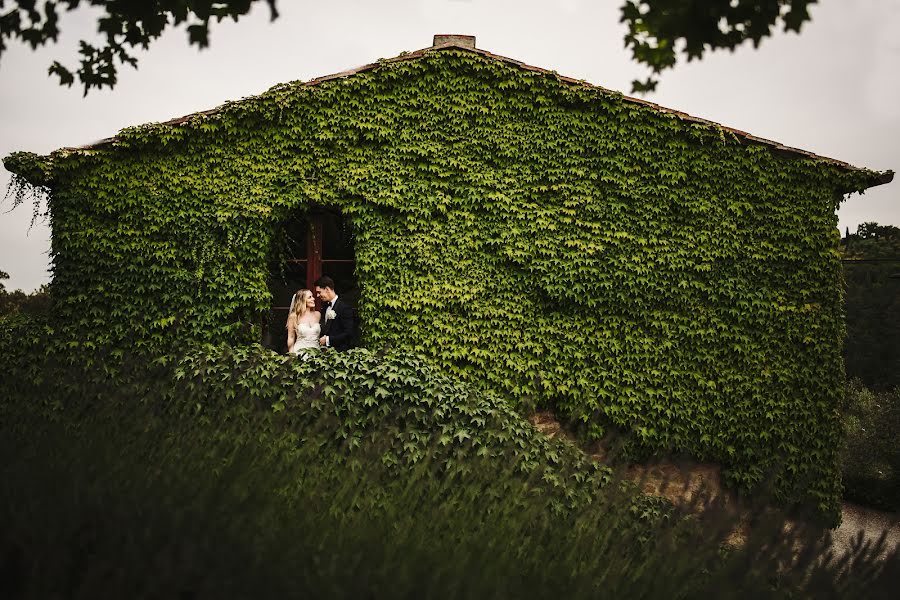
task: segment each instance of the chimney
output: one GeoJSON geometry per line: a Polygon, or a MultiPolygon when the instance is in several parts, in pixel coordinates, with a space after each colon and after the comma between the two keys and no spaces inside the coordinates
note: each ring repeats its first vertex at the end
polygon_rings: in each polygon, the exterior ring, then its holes
{"type": "Polygon", "coordinates": [[[452,34],[435,34],[433,40],[433,46],[439,46],[452,45],[471,49],[475,49],[475,36],[452,34]]]}

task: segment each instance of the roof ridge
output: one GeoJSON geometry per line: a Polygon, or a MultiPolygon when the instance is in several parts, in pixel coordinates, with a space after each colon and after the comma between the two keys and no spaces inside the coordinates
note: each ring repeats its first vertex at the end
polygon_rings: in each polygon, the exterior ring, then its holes
{"type": "MultiPolygon", "coordinates": [[[[621,97],[623,101],[640,105],[667,114],[671,114],[682,120],[708,126],[716,127],[750,143],[768,146],[777,152],[801,156],[811,159],[825,162],[844,169],[859,171],[871,171],[868,169],[854,166],[849,163],[783,144],[677,110],[665,107],[658,104],[579,79],[561,75],[555,71],[527,64],[521,61],[493,53],[486,50],[474,47],[474,37],[470,45],[451,36],[444,36],[448,41],[414,51],[403,52],[395,57],[387,58],[329,75],[320,76],[305,82],[299,82],[299,87],[312,87],[328,81],[345,78],[372,70],[387,63],[395,63],[418,59],[431,52],[451,49],[472,53],[529,71],[555,76],[561,82],[572,85],[578,85],[621,97]]],[[[294,85],[298,82],[286,82],[273,86],[261,93],[226,102],[214,108],[197,112],[156,123],[160,125],[181,125],[199,116],[205,116],[218,113],[227,106],[255,99],[280,86],[294,85]]],[[[87,145],[59,149],[72,151],[93,149],[114,143],[119,139],[118,134],[87,145]]],[[[874,185],[889,183],[893,178],[893,171],[888,170],[879,174],[874,185]]]]}

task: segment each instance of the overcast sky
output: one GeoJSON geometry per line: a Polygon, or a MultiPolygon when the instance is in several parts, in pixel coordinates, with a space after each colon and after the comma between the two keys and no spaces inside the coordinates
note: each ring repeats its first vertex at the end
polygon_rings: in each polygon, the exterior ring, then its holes
{"type": "MultiPolygon", "coordinates": [[[[53,59],[75,67],[78,39],[92,39],[96,14],[84,8],[62,17],[59,44],[34,52],[14,43],[0,60],[0,157],[19,150],[45,154],[62,147],[87,144],[112,135],[125,127],[180,116],[261,92],[278,83],[315,78],[431,45],[433,33],[475,34],[479,48],[628,94],[631,80],[646,77],[646,71],[630,61],[623,47],[624,27],[619,24],[618,0],[279,0],[280,19],[270,24],[264,3],[238,23],[224,22],[212,27],[210,48],[202,51],[188,45],[184,29],[171,31],[139,56],[139,70],[123,67],[116,89],[82,95],[80,88],[62,88],[45,74],[53,59]]],[[[651,101],[791,146],[879,171],[900,168],[900,0],[821,0],[800,35],[779,33],[755,50],[748,46],[733,53],[719,53],[666,72],[651,101]]],[[[0,209],[0,269],[11,275],[6,288],[30,291],[49,281],[49,230],[45,223],[29,228],[31,206],[8,212],[12,202],[8,198],[0,209]]],[[[850,198],[838,212],[841,232],[868,220],[900,226],[900,176],[896,182],[850,198]]],[[[11,175],[0,168],[0,190],[5,190],[11,175]]]]}

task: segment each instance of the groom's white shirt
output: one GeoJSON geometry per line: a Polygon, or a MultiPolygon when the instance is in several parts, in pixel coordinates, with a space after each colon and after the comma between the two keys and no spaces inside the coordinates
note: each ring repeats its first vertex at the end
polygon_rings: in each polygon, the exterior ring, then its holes
{"type": "MultiPolygon", "coordinates": [[[[327,311],[333,307],[337,301],[338,297],[336,294],[331,301],[325,305],[326,322],[327,324],[327,311]]],[[[325,346],[330,348],[330,337],[326,335],[325,338],[326,342],[325,346]]]]}

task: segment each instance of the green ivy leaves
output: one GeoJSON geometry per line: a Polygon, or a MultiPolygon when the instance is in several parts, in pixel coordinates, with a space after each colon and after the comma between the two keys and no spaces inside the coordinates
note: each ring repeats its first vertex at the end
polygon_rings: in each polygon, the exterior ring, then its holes
{"type": "MultiPolygon", "coordinates": [[[[598,433],[614,426],[634,433],[640,446],[656,452],[684,452],[727,465],[733,483],[752,488],[773,470],[781,497],[836,508],[839,495],[836,460],[839,430],[836,411],[841,395],[841,277],[833,233],[835,196],[864,186],[867,173],[844,171],[824,163],[777,155],[768,147],[743,145],[717,127],[688,123],[597,89],[575,86],[466,52],[444,50],[311,87],[290,83],[175,126],[152,125],[123,130],[114,146],[92,151],[53,155],[53,289],[60,339],[162,355],[196,341],[256,342],[261,316],[271,303],[265,283],[286,218],[319,204],[341,210],[353,223],[365,342],[372,349],[391,347],[422,357],[443,372],[500,393],[510,401],[550,405],[598,433]]],[[[466,430],[445,433],[448,441],[468,442],[466,430]]],[[[387,398],[375,389],[373,402],[387,398]]]]}

